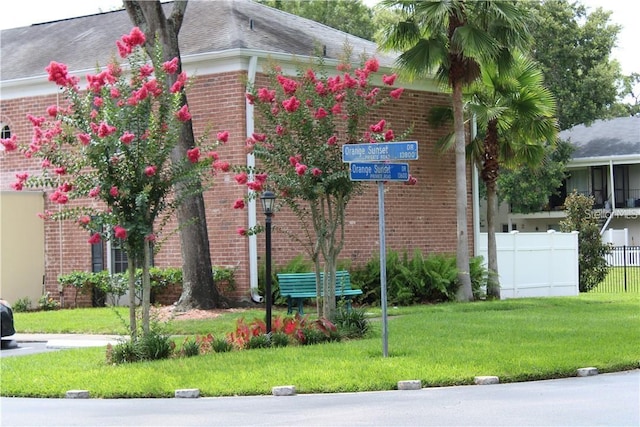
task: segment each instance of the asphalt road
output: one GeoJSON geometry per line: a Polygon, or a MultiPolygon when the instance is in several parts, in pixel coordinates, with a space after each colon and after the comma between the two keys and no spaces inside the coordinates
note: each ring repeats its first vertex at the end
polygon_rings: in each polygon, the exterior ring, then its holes
{"type": "Polygon", "coordinates": [[[0,398],[1,413],[0,422],[2,426],[282,426],[635,426],[640,426],[640,369],[634,371],[599,375],[589,377],[494,385],[429,388],[413,391],[395,391],[356,393],[299,395],[285,397],[263,396],[186,399],[42,399],[0,398]]]}

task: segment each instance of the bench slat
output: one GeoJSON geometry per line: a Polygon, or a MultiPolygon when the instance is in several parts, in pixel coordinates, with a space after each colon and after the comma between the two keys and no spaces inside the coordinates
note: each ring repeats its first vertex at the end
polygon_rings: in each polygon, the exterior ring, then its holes
{"type": "MultiPolygon", "coordinates": [[[[298,312],[303,315],[302,303],[304,298],[316,298],[316,276],[314,272],[310,273],[285,273],[277,274],[281,296],[286,297],[288,304],[288,313],[292,313],[292,303],[294,299],[297,302],[298,312]]],[[[336,271],[336,297],[347,297],[347,308],[350,309],[350,297],[356,295],[362,294],[362,291],[358,289],[351,289],[350,275],[348,271],[336,271]]],[[[321,273],[321,280],[325,274],[321,273]]]]}

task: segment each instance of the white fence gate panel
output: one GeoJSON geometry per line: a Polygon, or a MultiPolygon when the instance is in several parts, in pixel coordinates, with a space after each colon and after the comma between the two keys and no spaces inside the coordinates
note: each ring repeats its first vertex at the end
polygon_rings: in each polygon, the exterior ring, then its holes
{"type": "MultiPolygon", "coordinates": [[[[578,232],[561,233],[551,230],[546,233],[520,233],[516,231],[509,233],[496,233],[497,256],[501,295],[501,299],[529,297],[562,296],[573,296],[579,294],[578,277],[578,232]]],[[[487,264],[487,233],[479,233],[478,254],[484,257],[485,267],[487,264]]]]}

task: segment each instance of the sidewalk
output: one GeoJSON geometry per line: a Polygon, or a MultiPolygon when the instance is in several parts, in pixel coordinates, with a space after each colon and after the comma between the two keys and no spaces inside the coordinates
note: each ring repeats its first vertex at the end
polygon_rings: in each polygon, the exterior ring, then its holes
{"type": "Polygon", "coordinates": [[[114,345],[120,342],[124,339],[128,339],[128,337],[113,335],[99,335],[77,334],[33,334],[17,333],[11,337],[6,337],[14,340],[19,343],[38,342],[47,342],[46,347],[54,349],[93,347],[101,347],[110,344],[114,345]]]}

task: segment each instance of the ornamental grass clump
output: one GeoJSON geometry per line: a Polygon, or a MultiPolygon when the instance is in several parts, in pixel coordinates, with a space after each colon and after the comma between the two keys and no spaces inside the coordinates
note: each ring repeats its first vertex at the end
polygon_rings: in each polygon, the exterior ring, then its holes
{"type": "Polygon", "coordinates": [[[99,244],[104,240],[111,240],[127,253],[130,303],[130,332],[134,341],[138,330],[135,315],[135,268],[142,268],[143,335],[149,334],[150,283],[149,270],[153,244],[159,247],[159,224],[164,224],[186,198],[203,191],[202,181],[213,177],[217,171],[228,171],[229,164],[220,160],[214,147],[228,139],[228,132],[218,132],[218,141],[210,141],[208,134],[203,135],[183,158],[176,158],[174,149],[179,142],[181,129],[192,117],[184,100],[185,72],[179,73],[178,58],[163,62],[162,49],[157,41],[151,59],[144,53],[145,34],[136,27],[116,42],[121,57],[129,61],[124,68],[115,59],[106,67],[86,76],[87,85],[81,91],[78,78],[70,74],[67,65],[53,61],[46,68],[50,80],[61,88],[63,102],[47,107],[46,116],[27,115],[33,126],[33,137],[30,143],[19,145],[16,135],[0,141],[7,152],[18,151],[29,158],[39,158],[41,170],[37,173],[20,173],[12,186],[15,190],[31,187],[49,190],[48,199],[56,208],[42,213],[44,220],[71,220],[89,232],[88,244],[99,244]],[[176,80],[170,87],[166,82],[176,80]],[[70,203],[78,198],[81,203],[70,203]],[[173,192],[177,186],[181,191],[173,192]]]}

